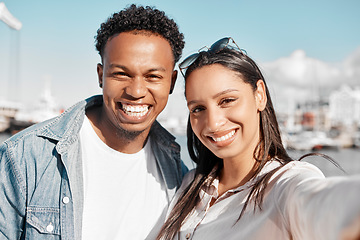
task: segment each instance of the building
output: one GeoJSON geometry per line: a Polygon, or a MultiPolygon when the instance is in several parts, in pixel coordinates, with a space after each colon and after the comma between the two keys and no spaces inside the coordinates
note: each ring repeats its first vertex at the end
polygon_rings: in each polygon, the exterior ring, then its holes
{"type": "Polygon", "coordinates": [[[331,93],[329,99],[329,115],[331,120],[332,126],[354,126],[360,127],[360,88],[353,89],[347,85],[342,85],[340,89],[331,93]]]}

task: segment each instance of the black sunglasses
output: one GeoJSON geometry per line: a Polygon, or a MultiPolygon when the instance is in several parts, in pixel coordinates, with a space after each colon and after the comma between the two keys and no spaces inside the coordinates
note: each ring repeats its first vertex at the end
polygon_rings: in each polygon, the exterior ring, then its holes
{"type": "MultiPolygon", "coordinates": [[[[199,55],[202,50],[206,48],[209,49],[206,51],[210,52],[217,53],[221,51],[226,48],[229,48],[231,42],[236,45],[237,50],[238,50],[243,54],[247,54],[245,50],[240,48],[236,43],[232,37],[226,37],[219,40],[214,43],[210,47],[205,46],[199,49],[198,52],[193,54],[189,56],[180,63],[179,66],[180,71],[185,78],[185,73],[182,71],[188,68],[191,64],[195,62],[199,55]]],[[[234,47],[230,47],[233,48],[234,50],[234,47]]]]}

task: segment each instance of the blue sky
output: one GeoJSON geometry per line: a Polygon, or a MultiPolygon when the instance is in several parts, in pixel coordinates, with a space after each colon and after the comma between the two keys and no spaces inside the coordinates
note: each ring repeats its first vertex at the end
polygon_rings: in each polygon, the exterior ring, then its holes
{"type": "Polygon", "coordinates": [[[97,85],[96,66],[100,59],[94,47],[94,37],[99,26],[107,17],[132,3],[154,6],[164,11],[177,22],[185,36],[186,45],[184,51],[185,56],[205,45],[209,45],[223,36],[232,36],[241,47],[247,50],[248,54],[260,63],[268,63],[289,56],[297,49],[302,49],[308,57],[333,65],[341,64],[360,47],[360,33],[359,29],[360,17],[360,0],[341,0],[269,1],[229,0],[217,1],[213,0],[201,1],[190,0],[174,1],[165,0],[123,1],[107,0],[103,1],[83,0],[76,1],[64,0],[60,1],[38,0],[29,1],[21,0],[3,0],[10,12],[23,23],[23,27],[18,33],[10,29],[0,20],[0,87],[0,99],[5,97],[24,102],[32,102],[38,98],[46,82],[50,83],[54,97],[60,105],[67,107],[78,101],[91,95],[101,92],[97,85]],[[19,51],[18,78],[11,83],[8,82],[13,76],[11,68],[16,64],[10,55],[15,52],[11,49],[15,38],[19,39],[19,51]],[[16,85],[16,91],[11,90],[11,85],[16,85]]]}

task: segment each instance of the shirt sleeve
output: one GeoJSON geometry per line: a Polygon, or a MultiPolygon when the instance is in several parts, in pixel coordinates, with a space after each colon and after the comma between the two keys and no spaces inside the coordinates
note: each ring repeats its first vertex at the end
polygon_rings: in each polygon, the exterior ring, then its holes
{"type": "Polygon", "coordinates": [[[319,240],[344,239],[343,237],[360,236],[360,176],[334,177],[325,178],[319,169],[309,163],[301,162],[287,164],[287,169],[280,174],[277,181],[278,201],[277,201],[279,208],[283,215],[293,239],[314,239],[319,240]]]}
{"type": "Polygon", "coordinates": [[[12,154],[7,147],[8,146],[4,143],[0,145],[0,239],[20,239],[23,230],[22,229],[25,213],[25,190],[21,187],[23,179],[19,174],[19,170],[12,158],[11,159],[12,154]]]}

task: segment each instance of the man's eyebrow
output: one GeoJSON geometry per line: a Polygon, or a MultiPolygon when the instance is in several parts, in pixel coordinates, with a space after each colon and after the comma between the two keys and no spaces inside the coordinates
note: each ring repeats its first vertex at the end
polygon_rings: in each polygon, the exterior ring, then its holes
{"type": "Polygon", "coordinates": [[[158,71],[165,72],[166,70],[166,69],[162,67],[157,67],[159,68],[152,68],[147,71],[147,72],[151,72],[158,71]]]}
{"type": "MultiPolygon", "coordinates": [[[[159,71],[164,72],[167,70],[163,67],[153,67],[155,68],[151,68],[146,71],[147,73],[152,72],[159,71]]],[[[126,66],[118,64],[110,64],[110,68],[120,68],[126,71],[130,70],[126,67],[126,66]]]]}
{"type": "Polygon", "coordinates": [[[110,64],[109,67],[112,68],[120,68],[125,70],[129,70],[128,69],[126,66],[117,64],[110,64]]]}

